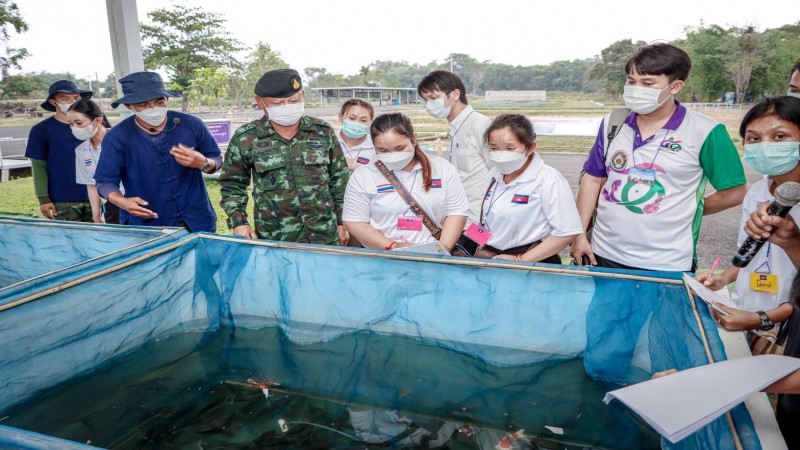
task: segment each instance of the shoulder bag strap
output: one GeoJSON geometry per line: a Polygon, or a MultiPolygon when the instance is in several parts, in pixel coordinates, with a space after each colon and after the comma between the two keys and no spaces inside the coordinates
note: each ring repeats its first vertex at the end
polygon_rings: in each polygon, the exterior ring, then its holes
{"type": "Polygon", "coordinates": [[[436,240],[440,239],[442,230],[420,206],[413,198],[411,194],[389,169],[380,161],[375,161],[375,165],[378,169],[390,183],[394,187],[396,191],[412,210],[416,214],[421,217],[423,222],[436,240]]]}

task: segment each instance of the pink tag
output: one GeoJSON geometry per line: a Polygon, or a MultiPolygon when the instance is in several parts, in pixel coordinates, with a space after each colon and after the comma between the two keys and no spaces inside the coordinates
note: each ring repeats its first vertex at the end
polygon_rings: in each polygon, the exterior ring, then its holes
{"type": "Polygon", "coordinates": [[[471,223],[469,227],[465,230],[464,235],[475,242],[480,246],[485,246],[492,234],[487,230],[480,226],[475,223],[471,223]]]}
{"type": "Polygon", "coordinates": [[[397,221],[397,230],[405,230],[420,231],[422,228],[422,220],[420,217],[416,217],[400,216],[397,221]]]}

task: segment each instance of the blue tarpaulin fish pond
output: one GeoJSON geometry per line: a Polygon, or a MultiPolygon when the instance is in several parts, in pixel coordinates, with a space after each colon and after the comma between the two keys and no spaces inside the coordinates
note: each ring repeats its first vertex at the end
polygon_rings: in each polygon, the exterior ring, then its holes
{"type": "Polygon", "coordinates": [[[537,264],[488,262],[471,259],[248,240],[181,230],[66,223],[0,217],[0,448],[87,448],[86,444],[112,448],[373,448],[367,445],[400,446],[436,418],[426,448],[452,433],[451,448],[647,448],[706,449],[761,448],[751,417],[743,404],[676,445],[657,438],[639,419],[619,405],[601,403],[603,392],[648,379],[654,372],[671,368],[684,369],[727,358],[710,314],[688,293],[679,273],[618,271],[537,264]],[[219,407],[237,403],[253,417],[263,413],[265,426],[242,417],[196,431],[195,444],[157,444],[164,435],[155,423],[198,428],[203,419],[226,416],[219,407]],[[146,407],[144,396],[159,390],[154,387],[178,372],[187,379],[167,397],[193,406],[146,407]],[[135,392],[142,404],[125,409],[114,403],[126,391],[135,392]],[[315,438],[315,444],[287,440],[295,429],[315,438]],[[193,390],[213,391],[220,399],[199,400],[193,390]],[[332,418],[311,427],[312,411],[332,418]],[[320,444],[339,435],[350,447],[320,444]],[[102,414],[97,404],[77,406],[90,400],[108,405],[102,414]],[[128,417],[136,426],[113,429],[128,417]],[[303,408],[283,398],[304,398],[303,408]],[[70,418],[82,423],[55,427],[70,418]],[[292,413],[306,418],[292,423],[292,413]]]}

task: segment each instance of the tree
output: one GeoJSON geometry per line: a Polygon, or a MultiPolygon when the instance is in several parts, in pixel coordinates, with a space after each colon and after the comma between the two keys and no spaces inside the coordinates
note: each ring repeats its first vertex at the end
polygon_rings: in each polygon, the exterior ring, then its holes
{"type": "Polygon", "coordinates": [[[28,30],[28,26],[21,16],[18,7],[15,2],[10,2],[7,0],[0,0],[0,41],[5,48],[5,56],[0,56],[0,76],[4,82],[9,75],[9,68],[21,69],[20,61],[30,55],[28,51],[24,48],[13,48],[8,45],[10,38],[9,26],[18,34],[28,30]]]}
{"type": "MultiPolygon", "coordinates": [[[[232,37],[225,29],[226,21],[221,14],[204,12],[200,7],[188,7],[179,3],[173,3],[171,8],[161,8],[148,13],[151,24],[142,24],[140,27],[145,45],[143,50],[145,66],[150,69],[162,68],[171,73],[171,83],[178,85],[184,90],[188,90],[197,69],[210,68],[214,69],[232,65],[233,54],[241,50],[241,43],[232,37]]],[[[183,96],[183,111],[188,110],[188,96],[183,96]]]]}
{"type": "Polygon", "coordinates": [[[221,100],[228,95],[230,85],[229,80],[230,76],[226,69],[220,68],[215,69],[209,68],[204,68],[200,69],[196,69],[189,89],[186,96],[195,100],[203,105],[207,105],[213,101],[218,105],[221,111],[225,109],[221,100]]]}
{"type": "Polygon", "coordinates": [[[47,84],[43,83],[41,79],[31,74],[21,74],[19,75],[12,75],[5,77],[0,85],[0,97],[4,100],[27,98],[35,91],[42,91],[46,92],[48,88],[47,84]]]}
{"type": "Polygon", "coordinates": [[[675,42],[677,46],[685,50],[691,58],[692,66],[690,74],[683,92],[694,94],[705,100],[715,100],[734,88],[731,79],[726,75],[724,53],[729,31],[717,25],[706,26],[701,22],[700,27],[685,27],[686,38],[675,42]]]}
{"type": "Polygon", "coordinates": [[[635,43],[630,39],[626,39],[615,42],[608,47],[602,50],[599,61],[589,69],[588,76],[590,80],[602,80],[604,88],[607,94],[616,99],[622,92],[626,77],[624,68],[626,63],[637,50],[642,47],[648,45],[643,41],[638,41],[635,43]]]}
{"type": "Polygon", "coordinates": [[[759,56],[762,52],[763,39],[754,26],[747,26],[743,27],[733,27],[725,46],[727,50],[725,58],[727,72],[732,78],[735,88],[737,102],[741,103],[749,85],[753,69],[761,64],[759,60],[759,56]]]}

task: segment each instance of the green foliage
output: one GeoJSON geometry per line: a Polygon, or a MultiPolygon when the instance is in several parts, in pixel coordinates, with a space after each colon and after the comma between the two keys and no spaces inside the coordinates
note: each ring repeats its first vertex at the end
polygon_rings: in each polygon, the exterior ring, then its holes
{"type": "Polygon", "coordinates": [[[626,79],[625,66],[627,62],[636,51],[647,44],[643,41],[638,41],[635,43],[630,39],[617,41],[601,51],[600,59],[589,69],[587,75],[590,80],[598,80],[602,81],[605,92],[613,99],[617,99],[622,92],[624,84],[626,79]]]}
{"type": "Polygon", "coordinates": [[[220,110],[224,110],[222,103],[222,99],[227,97],[230,86],[230,80],[231,76],[226,69],[221,69],[203,68],[195,70],[193,78],[190,83],[190,87],[186,94],[190,99],[198,102],[202,105],[208,106],[212,102],[219,106],[220,110]]]}
{"type": "Polygon", "coordinates": [[[15,2],[11,2],[8,0],[0,0],[0,41],[5,48],[4,56],[0,56],[0,71],[3,81],[9,76],[9,68],[21,69],[20,63],[22,59],[30,56],[29,52],[24,48],[11,48],[8,44],[10,37],[10,27],[18,34],[28,30],[28,26],[20,14],[19,9],[15,2]]]}
{"type": "Polygon", "coordinates": [[[36,76],[22,74],[20,75],[12,75],[5,78],[0,86],[0,98],[4,100],[26,98],[28,98],[33,92],[38,91],[46,92],[49,86],[36,76]]]}
{"type": "Polygon", "coordinates": [[[205,12],[200,7],[189,7],[174,1],[170,7],[160,8],[147,14],[152,23],[140,25],[144,46],[143,50],[145,66],[150,69],[163,68],[171,73],[171,81],[185,89],[189,89],[196,70],[207,68],[213,69],[236,65],[233,55],[241,49],[241,42],[231,37],[225,29],[226,21],[221,14],[205,12]]]}

